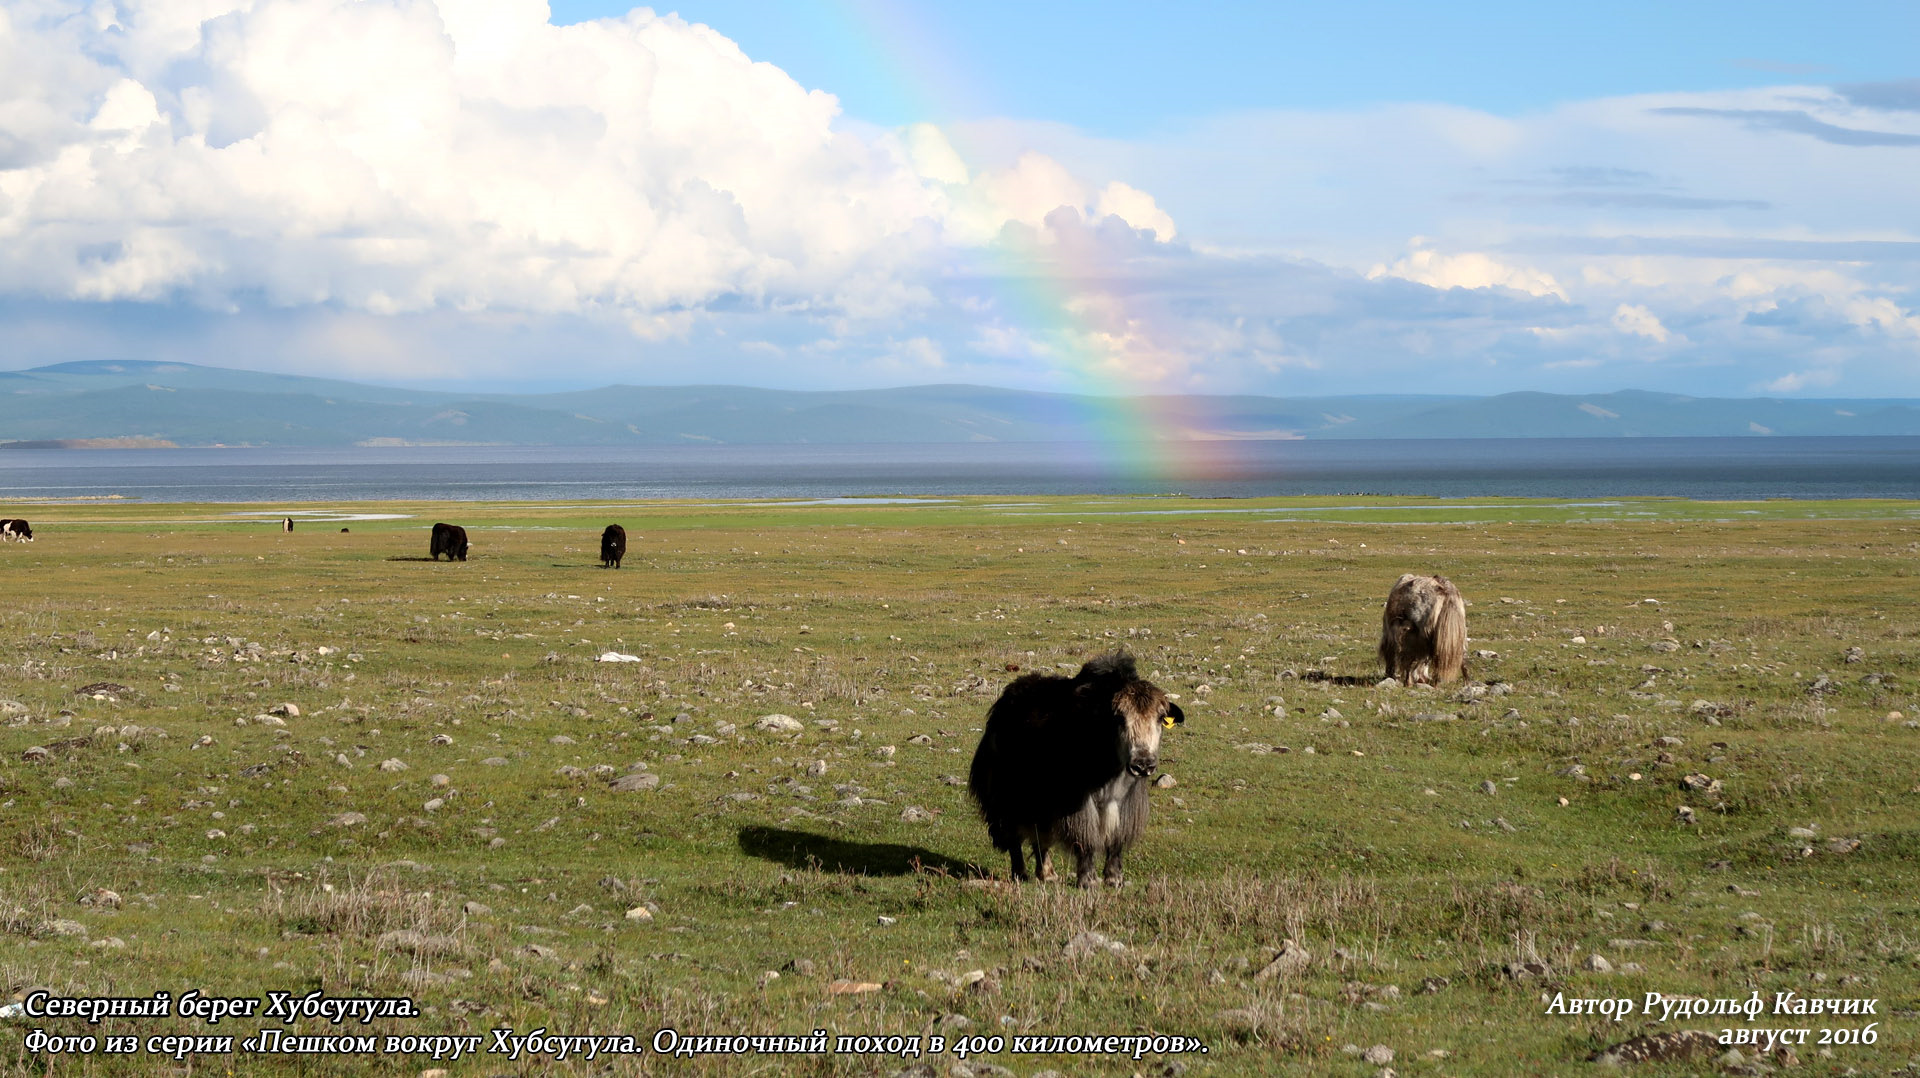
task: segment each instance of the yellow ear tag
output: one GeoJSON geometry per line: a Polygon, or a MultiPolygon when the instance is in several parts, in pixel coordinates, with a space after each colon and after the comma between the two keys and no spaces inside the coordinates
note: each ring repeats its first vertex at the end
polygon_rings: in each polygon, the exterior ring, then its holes
{"type": "Polygon", "coordinates": [[[1175,723],[1175,721],[1171,714],[1162,716],[1162,722],[1164,727],[1170,729],[1175,723]]]}

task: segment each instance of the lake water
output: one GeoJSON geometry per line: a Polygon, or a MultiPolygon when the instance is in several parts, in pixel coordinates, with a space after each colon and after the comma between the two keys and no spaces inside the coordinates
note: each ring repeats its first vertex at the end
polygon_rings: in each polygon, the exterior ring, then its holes
{"type": "Polygon", "coordinates": [[[1205,475],[1140,479],[1115,466],[1110,448],[1088,444],[993,443],[906,445],[659,446],[610,448],[540,447],[423,447],[334,449],[0,450],[0,506],[25,499],[121,498],[149,502],[346,502],[370,500],[559,501],[563,500],[829,498],[856,495],[898,496],[1171,493],[1216,497],[1365,493],[1440,496],[1608,497],[1661,495],[1713,500],[1780,498],[1920,498],[1920,437],[1861,437],[1207,442],[1205,475]]]}

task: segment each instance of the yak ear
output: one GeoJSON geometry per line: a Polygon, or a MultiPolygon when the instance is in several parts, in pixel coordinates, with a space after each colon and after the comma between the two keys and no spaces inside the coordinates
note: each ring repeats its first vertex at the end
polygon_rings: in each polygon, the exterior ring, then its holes
{"type": "Polygon", "coordinates": [[[1168,707],[1168,717],[1173,724],[1183,724],[1185,719],[1184,712],[1176,703],[1169,702],[1168,707]]]}

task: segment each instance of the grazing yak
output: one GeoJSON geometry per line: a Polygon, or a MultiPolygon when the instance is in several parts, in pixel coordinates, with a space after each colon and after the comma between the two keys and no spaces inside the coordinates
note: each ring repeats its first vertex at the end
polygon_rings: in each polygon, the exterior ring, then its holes
{"type": "Polygon", "coordinates": [[[1096,855],[1104,855],[1103,877],[1114,886],[1121,885],[1124,849],[1143,834],[1148,816],[1148,782],[1157,765],[1161,730],[1185,721],[1183,711],[1153,684],[1138,677],[1132,656],[1116,651],[1088,661],[1074,677],[1027,673],[1009,684],[989,711],[983,735],[972,761],[968,785],[995,847],[1010,854],[1013,879],[1027,879],[1023,844],[1033,845],[1037,875],[1052,879],[1051,847],[1062,842],[1076,855],[1076,884],[1090,886],[1096,855]]]}
{"type": "Polygon", "coordinates": [[[430,543],[430,553],[436,562],[443,553],[451,560],[466,561],[469,545],[467,536],[463,527],[436,522],[432,527],[432,533],[430,543]]]}
{"type": "Polygon", "coordinates": [[[9,541],[18,541],[29,542],[33,540],[33,533],[28,521],[24,519],[12,518],[0,519],[0,538],[9,541]]]}
{"type": "Polygon", "coordinates": [[[1458,589],[1444,577],[1404,574],[1393,586],[1384,609],[1378,653],[1386,668],[1386,676],[1410,685],[1417,681],[1443,684],[1462,677],[1466,642],[1464,602],[1458,589]]]}
{"type": "Polygon", "coordinates": [[[619,569],[626,550],[626,534],[623,527],[617,524],[610,524],[604,530],[601,539],[601,557],[604,568],[619,569]]]}
{"type": "Polygon", "coordinates": [[[282,520],[281,524],[283,532],[289,533],[294,530],[294,522],[291,517],[287,517],[282,520]]]}

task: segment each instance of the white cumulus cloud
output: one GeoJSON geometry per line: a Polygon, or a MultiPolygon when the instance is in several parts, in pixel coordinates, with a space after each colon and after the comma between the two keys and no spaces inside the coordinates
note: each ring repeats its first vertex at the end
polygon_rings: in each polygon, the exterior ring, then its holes
{"type": "Polygon", "coordinates": [[[556,28],[542,0],[122,0],[116,5],[43,2],[0,9],[0,292],[63,299],[156,301],[183,298],[215,309],[244,299],[279,306],[330,304],[387,315],[431,310],[622,311],[642,339],[685,336],[688,312],[723,299],[865,318],[911,308],[927,298],[914,282],[947,246],[988,243],[1008,221],[1037,225],[1061,205],[1086,214],[1099,205],[1170,238],[1173,225],[1146,194],[1114,184],[1102,195],[1045,154],[1031,153],[1013,168],[974,175],[935,127],[876,133],[838,122],[838,101],[750,58],[718,31],[641,8],[617,18],[556,28]]]}

